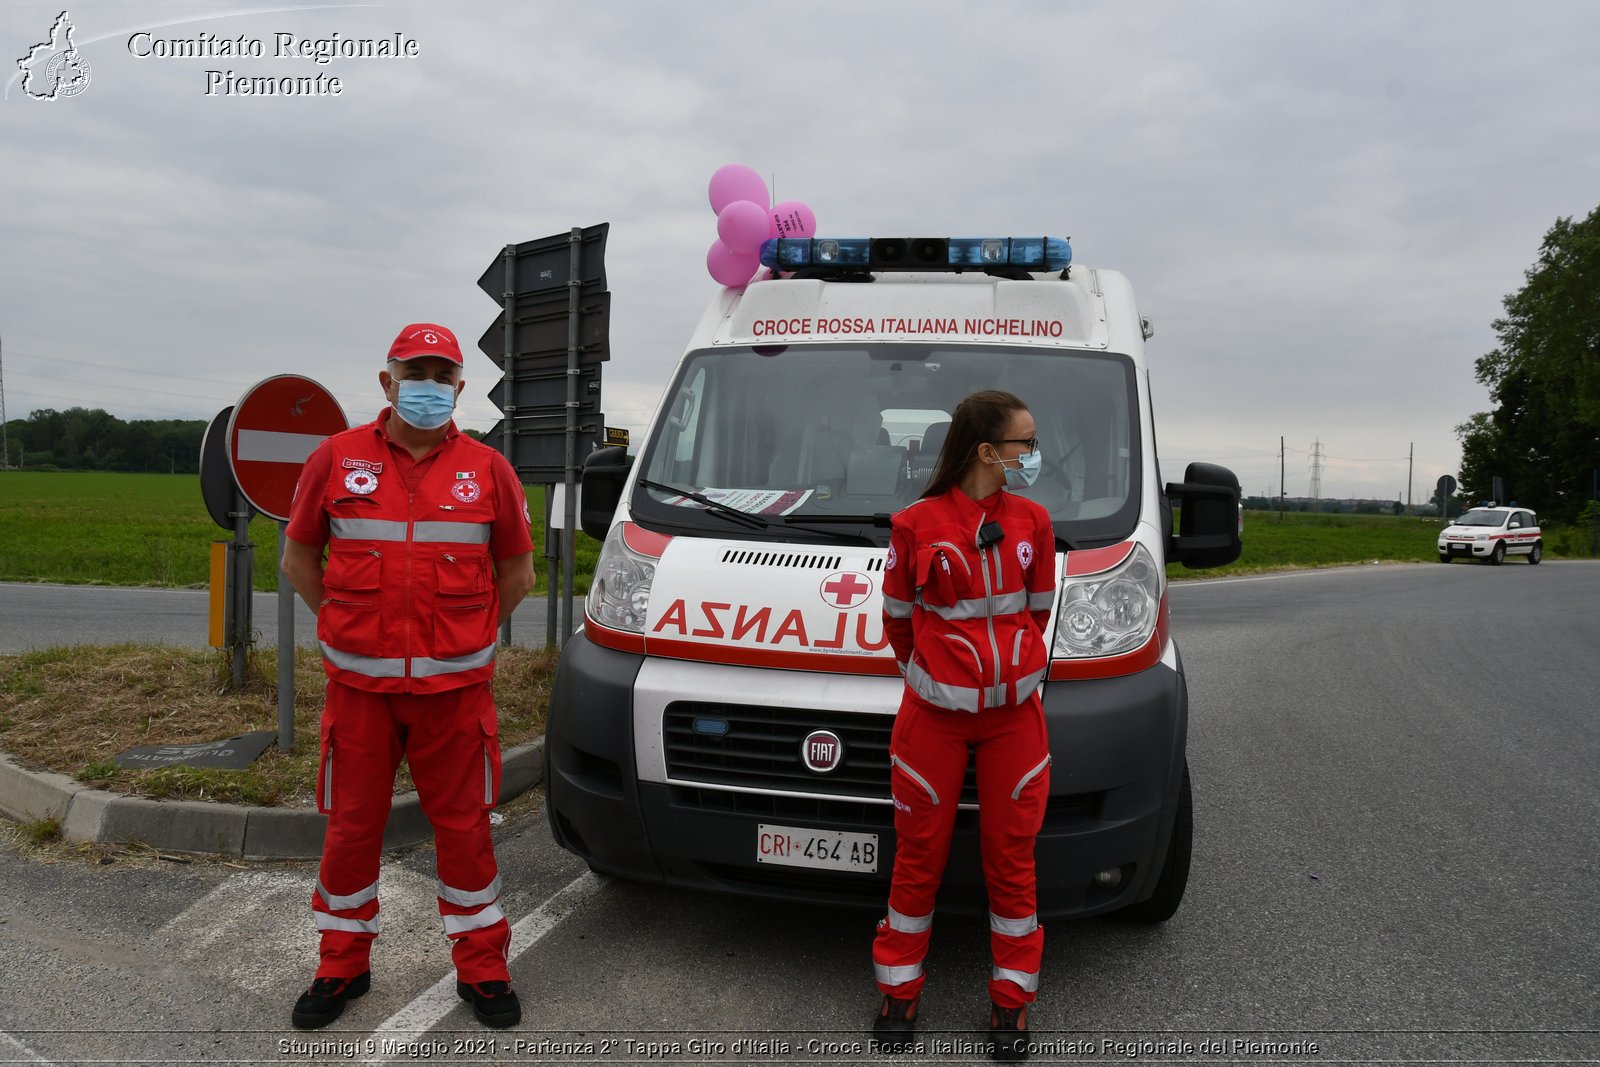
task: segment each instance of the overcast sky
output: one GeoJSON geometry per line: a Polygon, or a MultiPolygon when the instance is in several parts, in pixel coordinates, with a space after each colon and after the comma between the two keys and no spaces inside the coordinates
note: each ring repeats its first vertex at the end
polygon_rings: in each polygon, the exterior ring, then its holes
{"type": "Polygon", "coordinates": [[[1312,449],[1322,443],[1322,496],[1404,498],[1408,451],[1415,446],[1415,500],[1460,458],[1453,426],[1491,405],[1471,368],[1495,343],[1491,326],[1558,216],[1584,216],[1600,202],[1600,5],[1592,2],[1036,2],[532,2],[270,6],[120,3],[68,8],[91,82],[74,97],[40,102],[23,93],[15,61],[48,36],[60,6],[5,6],[6,98],[0,104],[0,329],[7,417],[43,408],[101,407],[123,418],[210,418],[263,376],[298,372],[324,383],[358,422],[383,405],[375,377],[398,326],[423,319],[453,327],[469,351],[461,425],[487,431],[499,415],[485,395],[500,371],[475,345],[498,311],[475,281],[504,245],[608,221],[613,358],[603,373],[606,421],[641,435],[698,315],[717,288],[703,266],[715,229],[705,184],[722,163],[747,163],[816,212],[820,232],[844,235],[1070,234],[1076,263],[1124,271],[1157,330],[1149,352],[1164,473],[1174,480],[1192,458],[1231,465],[1248,495],[1277,490],[1279,435],[1287,441],[1287,493],[1308,493],[1312,449]],[[414,39],[416,57],[312,60],[273,56],[275,36],[414,39]],[[289,99],[207,95],[209,69],[245,76],[338,76],[340,95],[289,99]],[[261,40],[263,58],[137,57],[148,43],[204,35],[261,40]]]}

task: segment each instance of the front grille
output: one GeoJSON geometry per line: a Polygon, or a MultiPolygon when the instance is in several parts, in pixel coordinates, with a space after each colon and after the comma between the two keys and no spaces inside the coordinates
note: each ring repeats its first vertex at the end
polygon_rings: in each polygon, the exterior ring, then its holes
{"type": "MultiPolygon", "coordinates": [[[[668,774],[673,780],[791,791],[828,796],[847,796],[889,799],[890,766],[889,747],[895,717],[814,709],[792,709],[677,701],[665,709],[664,737],[668,774]],[[818,774],[805,767],[801,757],[802,741],[812,730],[830,730],[841,738],[844,754],[842,764],[828,774],[818,774]],[[727,733],[720,735],[697,734],[692,725],[697,717],[727,721],[727,733]]],[[[977,803],[974,764],[969,762],[960,802],[977,803]]]]}
{"type": "MultiPolygon", "coordinates": [[[[891,828],[889,744],[895,717],[814,709],[792,709],[682,701],[669,704],[665,711],[664,738],[668,775],[674,782],[730,786],[759,792],[702,789],[676,783],[672,793],[675,804],[707,811],[872,828],[891,828]],[[807,770],[801,758],[802,741],[812,730],[829,729],[840,737],[844,750],[843,764],[826,775],[807,770]],[[727,732],[719,736],[696,734],[692,725],[697,717],[727,721],[727,732]],[[854,797],[879,799],[886,803],[863,803],[854,797]],[[770,790],[808,794],[804,796],[777,795],[770,790]]],[[[1098,818],[1106,794],[1100,791],[1068,795],[1053,794],[1047,803],[1044,830],[1080,829],[1098,818]]],[[[959,804],[977,805],[976,760],[969,755],[959,804]]],[[[977,813],[964,811],[958,819],[959,826],[977,813]]]]}

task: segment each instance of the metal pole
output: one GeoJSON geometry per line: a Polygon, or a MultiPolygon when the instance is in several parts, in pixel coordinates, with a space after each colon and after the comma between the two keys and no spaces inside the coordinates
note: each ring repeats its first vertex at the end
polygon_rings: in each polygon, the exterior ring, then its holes
{"type": "Polygon", "coordinates": [[[1406,500],[1406,514],[1408,517],[1411,513],[1412,483],[1414,458],[1414,443],[1411,443],[1408,453],[1408,476],[1406,500]]]}
{"type": "Polygon", "coordinates": [[[235,508],[230,514],[234,521],[234,540],[232,546],[234,609],[232,613],[230,643],[232,650],[231,688],[237,692],[244,687],[247,655],[252,636],[253,545],[249,539],[249,524],[252,513],[252,506],[242,492],[235,489],[235,508]]]}
{"type": "Polygon", "coordinates": [[[279,555],[277,648],[278,664],[278,751],[287,753],[293,745],[294,726],[295,594],[292,585],[283,574],[282,566],[287,540],[287,523],[280,521],[278,532],[279,555]]]}
{"type": "Polygon", "coordinates": [[[7,422],[5,411],[3,372],[3,338],[0,338],[0,470],[5,470],[9,468],[9,448],[7,422]]]}
{"type": "Polygon", "coordinates": [[[545,485],[541,487],[544,497],[544,549],[547,561],[547,648],[559,647],[561,643],[558,637],[558,609],[559,605],[558,566],[560,558],[560,542],[551,522],[553,515],[553,485],[545,485]]]}
{"type": "Polygon", "coordinates": [[[1284,518],[1285,480],[1285,456],[1284,437],[1280,435],[1280,499],[1279,518],[1281,523],[1284,518]]]}
{"type": "MultiPolygon", "coordinates": [[[[504,320],[502,369],[504,374],[506,403],[504,409],[502,452],[515,468],[514,445],[514,429],[516,389],[513,378],[515,364],[516,254],[515,245],[509,243],[504,247],[505,265],[505,278],[502,305],[504,320]]],[[[511,643],[511,620],[509,615],[501,626],[500,645],[507,648],[511,643]]]]}
{"type": "Polygon", "coordinates": [[[568,285],[569,289],[568,351],[565,462],[565,520],[561,533],[563,553],[562,615],[560,637],[562,648],[573,629],[573,598],[576,514],[579,353],[579,318],[582,228],[573,227],[569,238],[570,266],[568,285]]]}

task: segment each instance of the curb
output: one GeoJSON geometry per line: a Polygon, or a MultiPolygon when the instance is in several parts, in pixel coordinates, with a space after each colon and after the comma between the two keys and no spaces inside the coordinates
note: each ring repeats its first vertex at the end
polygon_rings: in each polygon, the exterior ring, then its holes
{"type": "MultiPolygon", "coordinates": [[[[189,801],[153,800],[95,789],[59,773],[24,769],[9,756],[0,753],[0,815],[19,821],[53,818],[60,824],[62,837],[69,842],[140,843],[163,851],[219,854],[253,860],[319,859],[328,818],[314,809],[263,807],[189,801]]],[[[529,744],[502,753],[501,805],[540,783],[543,777],[543,736],[529,744]]],[[[433,830],[423,813],[416,791],[394,797],[383,840],[386,850],[431,840],[433,830]]]]}

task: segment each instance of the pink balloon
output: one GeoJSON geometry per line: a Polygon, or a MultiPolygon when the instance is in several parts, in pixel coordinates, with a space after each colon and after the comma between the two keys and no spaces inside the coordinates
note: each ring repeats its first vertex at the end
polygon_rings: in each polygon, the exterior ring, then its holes
{"type": "Polygon", "coordinates": [[[706,266],[712,278],[722,285],[732,287],[742,286],[749,282],[759,266],[759,257],[757,253],[741,253],[735,251],[719,240],[712,244],[706,256],[706,266]]]}
{"type": "Polygon", "coordinates": [[[718,217],[718,233],[722,241],[728,248],[737,253],[759,253],[761,243],[767,238],[770,226],[769,213],[764,206],[748,200],[738,200],[726,206],[718,217]]]}
{"type": "Polygon", "coordinates": [[[710,205],[714,213],[720,215],[729,204],[743,200],[752,201],[764,209],[771,203],[766,183],[754,169],[741,164],[726,164],[715,171],[710,180],[708,190],[710,205]]]}
{"type": "Polygon", "coordinates": [[[803,202],[791,200],[775,205],[770,212],[769,236],[785,238],[810,237],[816,233],[816,218],[811,208],[803,202]]]}

